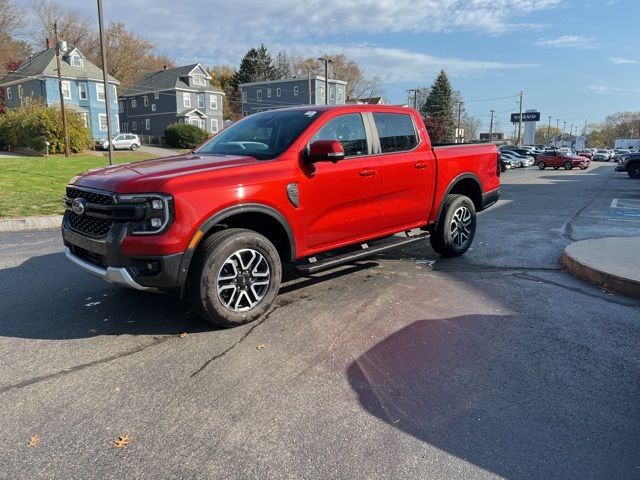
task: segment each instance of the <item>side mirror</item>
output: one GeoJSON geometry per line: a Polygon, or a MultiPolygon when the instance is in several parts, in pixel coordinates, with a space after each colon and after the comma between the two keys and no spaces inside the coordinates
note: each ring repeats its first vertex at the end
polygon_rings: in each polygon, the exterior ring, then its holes
{"type": "Polygon", "coordinates": [[[345,158],[345,153],[342,144],[337,140],[319,140],[314,142],[308,147],[307,156],[307,162],[312,163],[328,161],[335,163],[345,158]]]}

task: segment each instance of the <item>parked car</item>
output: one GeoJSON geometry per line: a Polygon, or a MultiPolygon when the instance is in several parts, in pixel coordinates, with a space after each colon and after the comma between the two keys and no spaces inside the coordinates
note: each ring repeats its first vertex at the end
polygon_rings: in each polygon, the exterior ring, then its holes
{"type": "Polygon", "coordinates": [[[548,152],[543,155],[539,155],[537,159],[537,166],[542,170],[547,167],[551,167],[555,169],[562,167],[566,170],[570,170],[577,167],[583,170],[587,169],[590,164],[590,160],[587,158],[570,154],[562,151],[557,151],[555,152],[548,152]]]}
{"type": "Polygon", "coordinates": [[[635,179],[640,178],[640,153],[636,152],[637,153],[632,153],[619,157],[615,170],[618,171],[626,171],[630,177],[635,179]]]}
{"type": "Polygon", "coordinates": [[[608,150],[604,149],[600,149],[596,151],[596,152],[592,157],[593,162],[594,161],[604,161],[608,162],[610,160],[610,156],[608,150]]]}
{"type": "Polygon", "coordinates": [[[509,151],[507,152],[502,152],[502,155],[507,155],[516,162],[516,166],[520,168],[532,166],[535,162],[535,160],[532,156],[528,155],[523,155],[519,154],[514,151],[509,151]]]}
{"type": "Polygon", "coordinates": [[[525,156],[530,156],[534,158],[534,160],[536,159],[539,154],[532,150],[531,150],[524,148],[520,148],[516,147],[512,149],[509,151],[525,156]]]}
{"type": "Polygon", "coordinates": [[[255,321],[270,311],[280,287],[283,263],[291,263],[307,275],[399,246],[429,238],[433,249],[445,258],[463,255],[473,243],[477,225],[476,213],[497,202],[500,192],[500,167],[498,150],[492,143],[432,146],[420,113],[411,109],[380,105],[300,106],[252,114],[228,127],[188,154],[89,171],[72,179],[66,191],[62,233],[67,258],[80,269],[114,284],[147,291],[183,290],[203,319],[225,328],[255,321]]]}
{"type": "Polygon", "coordinates": [[[582,156],[583,157],[588,158],[591,160],[593,156],[593,152],[591,150],[587,149],[583,149],[578,152],[578,156],[582,156]]]}
{"type": "MultiPolygon", "coordinates": [[[[134,151],[141,147],[141,142],[138,135],[132,134],[119,134],[113,138],[113,150],[121,150],[126,149],[134,151]]],[[[109,150],[109,141],[105,139],[106,140],[96,140],[96,148],[103,150],[109,150]]]]}
{"type": "Polygon", "coordinates": [[[509,153],[502,152],[501,155],[501,159],[506,169],[520,168],[520,161],[518,160],[514,157],[508,154],[509,153]]]}

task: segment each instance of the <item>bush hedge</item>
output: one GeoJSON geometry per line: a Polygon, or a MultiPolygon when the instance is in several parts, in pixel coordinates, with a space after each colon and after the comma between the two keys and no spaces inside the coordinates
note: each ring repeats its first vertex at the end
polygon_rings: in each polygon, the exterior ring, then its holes
{"type": "Polygon", "coordinates": [[[206,131],[194,125],[179,123],[169,124],[165,130],[164,135],[165,141],[167,145],[176,148],[194,148],[206,140],[209,135],[206,131]]]}
{"type": "MultiPolygon", "coordinates": [[[[50,142],[49,153],[54,154],[64,152],[64,140],[61,114],[58,107],[48,107],[38,103],[7,111],[0,118],[0,150],[9,147],[26,147],[42,152],[46,151],[46,141],[50,142]]],[[[70,150],[75,153],[81,152],[89,148],[92,144],[89,129],[85,127],[80,115],[68,111],[67,116],[67,127],[69,138],[70,150]]]]}

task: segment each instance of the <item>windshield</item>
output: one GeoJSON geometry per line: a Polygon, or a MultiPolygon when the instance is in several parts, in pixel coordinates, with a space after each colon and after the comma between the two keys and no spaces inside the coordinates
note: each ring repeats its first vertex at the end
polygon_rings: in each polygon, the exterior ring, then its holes
{"type": "Polygon", "coordinates": [[[273,111],[254,114],[245,118],[222,131],[195,151],[199,154],[242,155],[254,157],[259,160],[269,160],[277,157],[292,144],[295,139],[319,116],[319,112],[315,110],[295,110],[293,111],[273,111]]]}
{"type": "Polygon", "coordinates": [[[597,153],[607,154],[608,152],[605,150],[598,150],[597,153]]]}

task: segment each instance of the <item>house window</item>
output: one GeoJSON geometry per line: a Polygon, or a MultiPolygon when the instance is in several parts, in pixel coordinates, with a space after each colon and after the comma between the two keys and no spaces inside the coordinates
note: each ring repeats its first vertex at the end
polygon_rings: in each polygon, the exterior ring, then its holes
{"type": "Polygon", "coordinates": [[[6,90],[6,97],[9,101],[12,97],[12,91],[11,87],[7,87],[6,90]]]}
{"type": "Polygon", "coordinates": [[[116,87],[115,85],[111,85],[112,93],[112,100],[110,101],[115,101],[117,98],[117,92],[116,87]]]}
{"type": "Polygon", "coordinates": [[[145,128],[146,130],[150,130],[150,119],[145,119],[145,128]]]}
{"type": "Polygon", "coordinates": [[[99,125],[100,131],[106,131],[108,130],[107,123],[107,115],[105,114],[99,114],[99,125]]]}
{"type": "Polygon", "coordinates": [[[257,100],[258,102],[262,101],[262,90],[260,89],[258,89],[256,93],[257,97],[257,100]]]}
{"type": "Polygon", "coordinates": [[[217,133],[219,128],[217,119],[211,119],[211,132],[213,133],[217,133]]]}
{"type": "Polygon", "coordinates": [[[132,98],[131,101],[131,107],[133,108],[137,108],[137,100],[136,98],[132,98]]]}
{"type": "Polygon", "coordinates": [[[81,57],[77,55],[73,55],[69,57],[70,59],[70,64],[75,67],[81,67],[83,66],[83,62],[81,57]]]}
{"type": "Polygon", "coordinates": [[[210,98],[210,109],[216,110],[218,109],[218,105],[217,96],[215,95],[211,95],[210,98]]]}
{"type": "Polygon", "coordinates": [[[23,97],[24,91],[23,87],[20,83],[17,88],[18,88],[18,98],[22,99],[21,98],[23,97]]]}
{"type": "Polygon", "coordinates": [[[338,88],[337,91],[337,97],[338,101],[342,101],[343,99],[343,92],[342,88],[338,88]]]}
{"type": "Polygon", "coordinates": [[[122,123],[121,126],[121,132],[123,132],[127,133],[128,131],[128,124],[126,123],[122,123]]]}
{"type": "Polygon", "coordinates": [[[319,90],[320,99],[323,100],[324,100],[325,95],[324,94],[324,87],[320,87],[319,90]]]}
{"type": "Polygon", "coordinates": [[[105,95],[104,84],[96,84],[96,89],[98,102],[99,101],[105,102],[105,95]]]}
{"type": "Polygon", "coordinates": [[[86,84],[82,83],[79,83],[78,85],[79,97],[82,100],[87,100],[88,96],[87,93],[87,89],[86,84]]]}
{"type": "Polygon", "coordinates": [[[293,89],[293,94],[297,96],[299,92],[299,88],[298,86],[294,86],[293,89]]]}
{"type": "Polygon", "coordinates": [[[137,131],[137,121],[136,123],[135,121],[131,123],[131,127],[132,131],[137,131]]]}
{"type": "Polygon", "coordinates": [[[195,74],[193,77],[193,81],[194,85],[204,85],[206,84],[204,75],[200,74],[195,74]]]}
{"type": "Polygon", "coordinates": [[[204,108],[205,106],[205,94],[203,93],[198,93],[197,96],[197,100],[198,108],[204,108]]]}
{"type": "Polygon", "coordinates": [[[330,100],[335,100],[335,87],[330,87],[330,100]]]}
{"type": "Polygon", "coordinates": [[[147,95],[143,96],[143,101],[144,107],[148,107],[149,105],[149,100],[147,95]]]}
{"type": "Polygon", "coordinates": [[[246,91],[242,91],[242,102],[245,103],[247,102],[247,93],[246,91]]]}
{"type": "Polygon", "coordinates": [[[267,90],[267,98],[271,98],[271,90],[269,87],[267,90]]]}
{"type": "Polygon", "coordinates": [[[189,93],[183,93],[183,107],[186,108],[190,108],[191,106],[191,101],[189,93]]]}
{"type": "Polygon", "coordinates": [[[151,109],[154,113],[156,110],[156,104],[151,104],[151,109]]]}
{"type": "MultiPolygon", "coordinates": [[[[84,127],[87,128],[89,127],[88,116],[88,114],[86,113],[81,113],[81,119],[82,117],[84,127]]],[[[105,119],[106,121],[106,117],[105,115],[105,119]]]]}
{"type": "Polygon", "coordinates": [[[61,82],[62,88],[62,94],[64,99],[71,99],[70,81],[63,81],[61,82]]]}
{"type": "Polygon", "coordinates": [[[281,88],[277,88],[276,91],[276,95],[277,97],[281,97],[281,88]]]}
{"type": "Polygon", "coordinates": [[[155,100],[159,99],[159,92],[154,92],[154,98],[155,100]]]}
{"type": "Polygon", "coordinates": [[[118,102],[119,108],[119,112],[123,112],[124,110],[124,100],[119,100],[118,102]]]}

